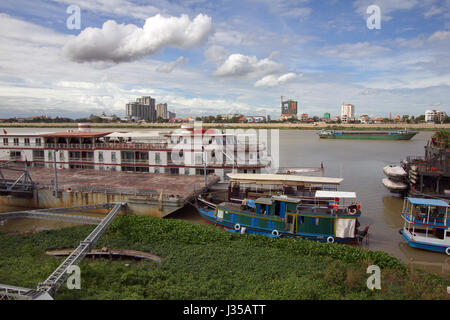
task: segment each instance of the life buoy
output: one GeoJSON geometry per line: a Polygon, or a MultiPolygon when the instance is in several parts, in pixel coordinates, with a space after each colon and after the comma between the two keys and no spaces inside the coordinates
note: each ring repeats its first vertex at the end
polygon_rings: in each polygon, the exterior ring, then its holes
{"type": "Polygon", "coordinates": [[[242,229],[241,228],[240,224],[235,224],[234,226],[234,230],[238,231],[238,230],[242,229]]]}
{"type": "Polygon", "coordinates": [[[327,238],[327,242],[330,243],[334,243],[334,238],[330,236],[330,237],[327,238]]]}
{"type": "Polygon", "coordinates": [[[347,210],[348,214],[352,215],[356,214],[357,210],[356,209],[352,209],[348,208],[347,210]]]}
{"type": "Polygon", "coordinates": [[[446,254],[450,256],[450,247],[447,247],[449,248],[445,248],[447,249],[445,250],[446,254]]]}
{"type": "Polygon", "coordinates": [[[272,235],[277,236],[275,237],[279,237],[279,231],[275,229],[272,231],[272,235]]]}
{"type": "Polygon", "coordinates": [[[67,192],[71,192],[72,190],[69,186],[66,190],[67,192]]]}

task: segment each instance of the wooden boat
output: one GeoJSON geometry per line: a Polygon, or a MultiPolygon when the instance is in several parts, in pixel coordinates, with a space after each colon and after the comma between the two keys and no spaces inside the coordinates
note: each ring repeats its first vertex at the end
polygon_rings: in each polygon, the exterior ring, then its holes
{"type": "Polygon", "coordinates": [[[450,255],[450,228],[449,205],[446,201],[438,199],[416,198],[407,197],[405,198],[401,216],[404,220],[404,226],[400,233],[405,241],[412,247],[443,253],[450,255]]]}
{"type": "Polygon", "coordinates": [[[405,129],[406,130],[391,131],[393,132],[383,131],[345,131],[323,130],[318,133],[319,137],[323,139],[345,139],[368,140],[409,140],[417,134],[418,132],[409,131],[405,129]]]}
{"type": "Polygon", "coordinates": [[[358,219],[361,214],[360,205],[356,200],[356,193],[350,192],[328,191],[320,190],[315,192],[314,197],[309,198],[290,197],[286,195],[266,197],[262,197],[254,200],[250,199],[244,199],[241,204],[229,202],[223,202],[217,205],[198,197],[197,208],[202,218],[213,224],[222,226],[231,232],[241,233],[260,234],[271,237],[290,237],[321,241],[330,243],[337,242],[353,242],[363,239],[367,234],[369,226],[362,231],[358,230],[359,224],[358,219]]]}

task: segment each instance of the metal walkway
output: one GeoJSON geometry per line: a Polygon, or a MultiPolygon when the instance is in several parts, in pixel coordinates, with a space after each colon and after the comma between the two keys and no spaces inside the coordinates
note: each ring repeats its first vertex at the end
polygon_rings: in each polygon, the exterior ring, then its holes
{"type": "Polygon", "coordinates": [[[23,173],[15,180],[9,179],[5,179],[0,167],[0,194],[20,194],[24,196],[33,196],[33,191],[35,187],[35,184],[31,178],[29,174],[28,170],[22,170],[10,168],[5,168],[9,170],[19,171],[23,173]]]}
{"type": "MultiPolygon", "coordinates": [[[[91,249],[96,242],[115,218],[122,207],[126,205],[126,203],[119,203],[115,204],[107,204],[103,205],[114,206],[108,214],[87,237],[87,238],[80,242],[80,244],[57,268],[43,283],[38,284],[37,290],[23,288],[4,285],[0,285],[0,300],[5,299],[30,299],[34,300],[45,299],[51,299],[55,296],[56,292],[67,278],[70,274],[66,273],[71,266],[78,265],[81,261],[91,249]]],[[[72,207],[70,208],[62,208],[57,210],[77,209],[80,207],[72,207]]],[[[55,215],[47,212],[39,212],[48,216],[55,215]]],[[[18,213],[23,214],[23,212],[18,213]]]]}
{"type": "Polygon", "coordinates": [[[0,222],[10,219],[25,218],[48,220],[86,224],[99,224],[104,219],[94,217],[84,216],[65,214],[58,214],[58,212],[71,211],[78,211],[98,209],[111,209],[115,205],[110,203],[104,203],[106,204],[93,205],[89,205],[69,207],[61,208],[45,209],[31,210],[0,213],[0,222]]]}

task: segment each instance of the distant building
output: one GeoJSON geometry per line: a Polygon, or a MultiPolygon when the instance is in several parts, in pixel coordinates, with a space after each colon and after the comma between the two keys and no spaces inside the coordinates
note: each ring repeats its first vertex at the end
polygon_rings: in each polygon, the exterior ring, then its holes
{"type": "Polygon", "coordinates": [[[137,101],[126,104],[126,119],[131,120],[137,121],[142,120],[152,122],[156,120],[155,100],[149,96],[144,96],[135,100],[137,101]]]}
{"type": "Polygon", "coordinates": [[[307,113],[303,113],[302,115],[301,113],[301,121],[305,121],[305,123],[308,119],[308,114],[307,113]]]}
{"type": "Polygon", "coordinates": [[[165,104],[157,104],[156,109],[156,118],[168,119],[168,116],[167,103],[163,103],[165,104]]]}
{"type": "Polygon", "coordinates": [[[426,110],[425,115],[425,121],[428,122],[433,122],[437,121],[440,122],[444,121],[445,117],[446,117],[446,113],[438,110],[426,110]]]}
{"type": "Polygon", "coordinates": [[[170,120],[176,118],[176,113],[174,112],[168,111],[168,119],[170,120]]]}
{"type": "Polygon", "coordinates": [[[282,101],[281,106],[281,113],[280,120],[284,119],[293,118],[297,118],[298,109],[297,106],[297,101],[289,100],[285,101],[282,101]]]}
{"type": "Polygon", "coordinates": [[[341,121],[344,123],[349,122],[347,121],[351,120],[355,119],[355,109],[354,105],[350,104],[343,104],[341,107],[341,121]]]}
{"type": "Polygon", "coordinates": [[[234,118],[238,118],[242,116],[241,114],[221,114],[219,115],[222,119],[227,120],[232,120],[234,118]]]}
{"type": "Polygon", "coordinates": [[[360,122],[363,124],[368,124],[372,122],[371,118],[368,115],[364,114],[360,116],[360,122]]]}
{"type": "Polygon", "coordinates": [[[396,115],[393,120],[395,121],[393,122],[401,122],[401,118],[402,119],[400,115],[396,115]]]}

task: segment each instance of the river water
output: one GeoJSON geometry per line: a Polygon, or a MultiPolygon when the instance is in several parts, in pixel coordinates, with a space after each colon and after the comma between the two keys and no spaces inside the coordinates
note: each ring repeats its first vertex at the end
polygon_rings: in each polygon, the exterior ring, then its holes
{"type": "MultiPolygon", "coordinates": [[[[324,176],[345,178],[339,189],[343,191],[355,191],[362,206],[362,217],[359,219],[362,227],[371,224],[368,243],[362,243],[363,247],[373,250],[381,250],[396,256],[409,265],[418,267],[448,277],[450,273],[450,257],[444,254],[431,252],[412,248],[406,245],[399,233],[399,229],[403,228],[403,221],[400,215],[403,203],[402,199],[391,193],[382,185],[381,181],[384,176],[383,167],[389,164],[398,164],[405,157],[411,155],[423,155],[425,145],[433,132],[421,132],[409,141],[388,141],[344,140],[319,139],[315,131],[305,130],[280,130],[280,167],[319,167],[323,161],[324,167],[324,176]]],[[[0,229],[9,232],[38,231],[43,229],[62,228],[73,224],[25,219],[19,219],[6,222],[0,229]]],[[[197,223],[203,223],[194,209],[187,208],[174,217],[197,223]]],[[[65,129],[40,128],[36,129],[8,128],[8,133],[42,132],[61,131],[65,129]]],[[[17,208],[0,207],[1,212],[17,210],[17,208]]],[[[102,132],[108,129],[97,129],[102,132]]]]}

